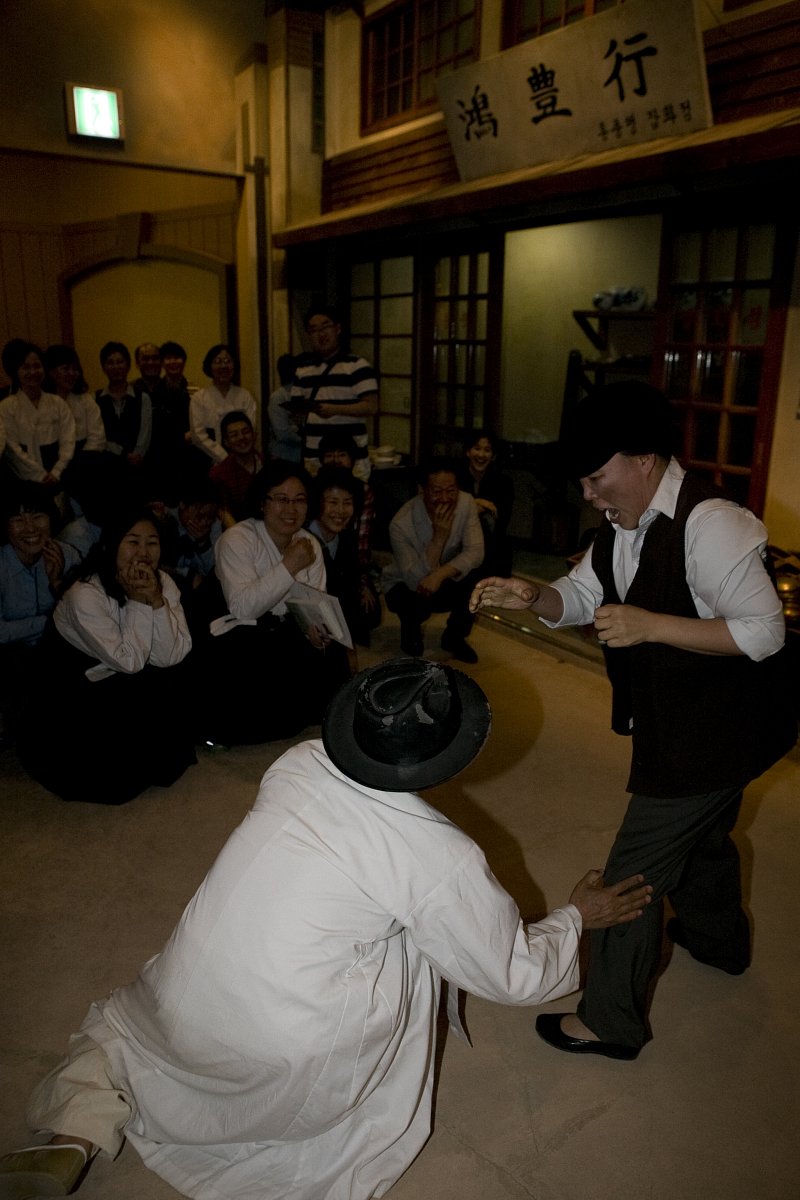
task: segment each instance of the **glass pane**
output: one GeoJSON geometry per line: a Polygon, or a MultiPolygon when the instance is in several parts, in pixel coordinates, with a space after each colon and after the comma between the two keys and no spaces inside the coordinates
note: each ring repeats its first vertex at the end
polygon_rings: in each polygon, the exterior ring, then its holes
{"type": "Polygon", "coordinates": [[[441,345],[439,346],[434,346],[434,374],[437,382],[446,382],[448,378],[449,345],[441,345]]]}
{"type": "Polygon", "coordinates": [[[484,252],[477,255],[476,286],[477,293],[487,293],[489,289],[489,256],[488,252],[484,252]]]}
{"type": "Polygon", "coordinates": [[[706,307],[706,323],[705,338],[706,342],[724,343],[729,341],[730,335],[730,321],[733,296],[732,288],[727,287],[716,287],[709,290],[706,307]]]}
{"type": "Polygon", "coordinates": [[[460,340],[466,340],[469,335],[469,312],[470,306],[468,300],[455,301],[455,326],[454,337],[460,340]]]}
{"type": "Polygon", "coordinates": [[[394,293],[413,293],[413,258],[409,257],[385,259],[380,263],[380,289],[383,294],[394,293]]]}
{"type": "Polygon", "coordinates": [[[722,403],[724,383],[725,354],[721,352],[706,352],[700,355],[699,392],[704,401],[722,403]]]}
{"type": "Polygon", "coordinates": [[[700,277],[700,259],[702,239],[699,230],[690,230],[680,234],[675,241],[672,277],[675,282],[697,282],[700,277]]]}
{"type": "Polygon", "coordinates": [[[739,504],[746,507],[748,504],[748,499],[750,484],[750,475],[735,475],[723,473],[722,482],[723,489],[727,497],[739,504]]]}
{"type": "Polygon", "coordinates": [[[694,340],[697,308],[697,292],[695,288],[680,288],[673,297],[672,340],[678,342],[688,342],[694,340]]]}
{"type": "Polygon", "coordinates": [[[690,379],[692,355],[687,351],[671,351],[666,355],[666,393],[669,398],[678,398],[688,396],[690,391],[690,379]]]}
{"type": "Polygon", "coordinates": [[[439,0],[438,7],[438,24],[441,25],[452,22],[454,17],[454,7],[453,0],[439,0]]]}
{"type": "Polygon", "coordinates": [[[382,375],[380,383],[380,405],[382,414],[387,412],[409,414],[411,410],[411,379],[382,375]]]}
{"type": "Polygon", "coordinates": [[[480,428],[484,421],[484,394],[482,390],[476,389],[473,393],[473,428],[480,428]]]}
{"type": "Polygon", "coordinates": [[[460,22],[457,28],[456,37],[456,47],[459,57],[471,51],[473,43],[473,23],[471,19],[460,22]]]}
{"type": "Polygon", "coordinates": [[[412,370],[412,338],[391,338],[380,340],[380,368],[382,376],[387,373],[410,375],[412,370]]]}
{"type": "Polygon", "coordinates": [[[380,436],[381,444],[392,445],[396,450],[409,455],[411,448],[411,423],[409,419],[398,416],[390,416],[382,415],[380,419],[380,436]]]}
{"type": "Polygon", "coordinates": [[[375,363],[375,344],[374,339],[367,337],[350,336],[349,345],[351,352],[364,358],[371,363],[375,363]]]}
{"type": "Polygon", "coordinates": [[[757,352],[751,353],[741,353],[736,355],[737,362],[734,401],[735,405],[750,406],[754,407],[758,405],[761,378],[762,360],[761,354],[757,352]]]}
{"type": "Polygon", "coordinates": [[[420,44],[419,51],[419,58],[420,66],[428,70],[432,69],[434,65],[434,48],[433,39],[426,39],[420,44]]]}
{"type": "Polygon", "coordinates": [[[437,387],[435,397],[435,411],[434,418],[436,424],[443,425],[448,424],[448,390],[444,387],[437,387]]]}
{"type": "Polygon", "coordinates": [[[463,428],[465,423],[466,401],[466,389],[462,388],[456,388],[454,395],[455,403],[453,424],[459,428],[463,428]]]}
{"type": "Polygon", "coordinates": [[[374,305],[372,300],[356,300],[351,303],[350,312],[350,327],[353,335],[373,334],[374,330],[374,305]]]}
{"type": "Polygon", "coordinates": [[[472,378],[474,383],[478,385],[483,385],[486,380],[486,349],[484,344],[473,345],[472,364],[472,378]]]}
{"type": "Polygon", "coordinates": [[[755,437],[755,415],[732,415],[730,419],[727,461],[728,465],[749,467],[752,465],[755,437]]]}
{"type": "Polygon", "coordinates": [[[481,340],[485,340],[487,335],[488,301],[484,300],[478,300],[475,304],[475,337],[481,340]]]}
{"type": "Polygon", "coordinates": [[[738,342],[750,345],[761,345],[765,342],[770,298],[769,289],[748,288],[743,292],[738,342]]]}
{"type": "Polygon", "coordinates": [[[380,303],[380,326],[382,334],[390,333],[411,333],[413,328],[413,300],[411,296],[384,299],[380,303]]]}
{"type": "Polygon", "coordinates": [[[463,385],[467,383],[467,365],[468,357],[466,343],[457,343],[454,347],[454,357],[455,381],[459,384],[463,385]]]}
{"type": "Polygon", "coordinates": [[[459,294],[464,295],[468,294],[470,290],[469,283],[469,274],[470,256],[466,255],[461,255],[458,260],[458,279],[457,290],[459,294]]]}
{"type": "Polygon", "coordinates": [[[757,225],[748,227],[745,232],[746,244],[746,257],[745,278],[750,279],[771,279],[775,231],[773,225],[757,225]]]}
{"type": "Polygon", "coordinates": [[[437,260],[435,267],[435,293],[440,296],[450,294],[451,258],[447,257],[437,260]]]}
{"type": "Polygon", "coordinates": [[[374,270],[372,262],[367,262],[352,265],[351,270],[351,293],[354,297],[371,295],[374,290],[374,270]]]}
{"type": "Polygon", "coordinates": [[[475,4],[474,0],[458,0],[457,5],[457,15],[460,17],[471,15],[474,11],[475,4]]]}
{"type": "Polygon", "coordinates": [[[446,340],[451,336],[450,325],[450,305],[448,301],[445,301],[435,304],[435,337],[439,340],[446,340]]]}
{"type": "Polygon", "coordinates": [[[716,462],[719,431],[719,416],[713,412],[695,411],[694,416],[694,434],[693,445],[690,451],[692,457],[703,461],[716,462]]]}
{"type": "Polygon", "coordinates": [[[730,280],[735,278],[736,266],[737,231],[735,227],[710,230],[708,241],[708,254],[706,278],[710,280],[730,280]]]}

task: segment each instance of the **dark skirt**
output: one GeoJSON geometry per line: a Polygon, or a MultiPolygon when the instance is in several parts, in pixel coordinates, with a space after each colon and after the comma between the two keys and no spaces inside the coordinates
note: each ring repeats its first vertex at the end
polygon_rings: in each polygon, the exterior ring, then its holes
{"type": "Polygon", "coordinates": [[[35,780],[64,800],[116,805],[133,799],[151,785],[169,787],[196,761],[190,709],[191,655],[175,666],[164,668],[148,666],[133,674],[118,673],[94,683],[85,678],[85,669],[97,661],[68,645],[51,626],[46,636],[40,661],[40,687],[34,688],[20,718],[17,751],[22,765],[35,780]]]}

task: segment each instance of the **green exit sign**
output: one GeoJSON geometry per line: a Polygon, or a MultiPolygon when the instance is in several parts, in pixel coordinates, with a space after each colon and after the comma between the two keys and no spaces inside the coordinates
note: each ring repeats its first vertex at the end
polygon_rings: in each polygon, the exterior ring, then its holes
{"type": "Polygon", "coordinates": [[[122,96],[120,89],[66,83],[65,88],[66,98],[67,123],[70,136],[103,141],[122,142],[125,135],[122,96]]]}

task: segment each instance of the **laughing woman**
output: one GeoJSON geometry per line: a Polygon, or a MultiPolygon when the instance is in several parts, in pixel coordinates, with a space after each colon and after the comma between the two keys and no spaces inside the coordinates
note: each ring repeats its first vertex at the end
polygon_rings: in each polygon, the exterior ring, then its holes
{"type": "Polygon", "coordinates": [[[203,652],[205,728],[207,740],[225,744],[255,743],[291,736],[320,721],[329,698],[342,680],[340,656],[327,654],[328,642],[313,632],[306,638],[288,612],[286,599],[296,581],[325,591],[326,576],[320,544],[303,527],[307,514],[311,480],[300,466],[274,459],[255,477],[250,495],[252,516],[227,530],[216,544],[216,570],[228,610],[228,632],[210,639],[203,652]]]}
{"type": "Polygon", "coordinates": [[[176,584],[159,568],[160,548],[159,535],[148,512],[130,512],[121,516],[106,528],[80,575],[60,600],[44,640],[42,665],[50,696],[61,697],[64,704],[32,704],[23,718],[18,755],[30,774],[62,799],[119,805],[133,798],[150,785],[169,786],[196,760],[190,722],[188,678],[185,670],[191,643],[176,584]]]}

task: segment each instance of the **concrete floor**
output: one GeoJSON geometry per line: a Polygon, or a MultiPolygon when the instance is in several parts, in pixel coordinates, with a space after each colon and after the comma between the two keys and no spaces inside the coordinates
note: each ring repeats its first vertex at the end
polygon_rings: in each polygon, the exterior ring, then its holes
{"type": "MultiPolygon", "coordinates": [[[[651,1014],[654,1039],[633,1064],[563,1055],[544,1045],[534,1033],[534,1011],[466,1000],[473,1049],[450,1037],[443,1047],[433,1137],[390,1196],[394,1200],[795,1200],[800,1193],[800,1110],[798,1106],[800,961],[794,915],[800,872],[800,753],[796,750],[748,789],[736,837],[743,857],[746,896],[754,927],[754,963],[748,974],[734,979],[694,962],[683,950],[667,948],[651,1014]]],[[[252,804],[262,773],[288,742],[208,754],[169,791],[153,789],[122,809],[63,804],[24,777],[9,750],[0,753],[3,923],[2,938],[0,1148],[27,1144],[22,1108],[32,1084],[57,1060],[92,999],[132,977],[141,962],[158,950],[228,834],[252,804]]],[[[481,662],[470,670],[494,706],[493,736],[481,757],[459,777],[427,796],[481,843],[496,873],[526,914],[536,915],[566,900],[573,884],[590,867],[601,866],[624,808],[628,746],[610,733],[608,684],[593,663],[579,665],[480,623],[472,637],[481,662]]],[[[146,1170],[128,1145],[115,1163],[98,1159],[79,1191],[86,1200],[165,1200],[178,1194],[146,1170]]],[[[397,628],[390,617],[362,665],[397,652],[397,628]]],[[[551,1008],[575,1007],[572,996],[551,1008]]]]}

